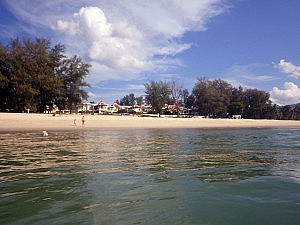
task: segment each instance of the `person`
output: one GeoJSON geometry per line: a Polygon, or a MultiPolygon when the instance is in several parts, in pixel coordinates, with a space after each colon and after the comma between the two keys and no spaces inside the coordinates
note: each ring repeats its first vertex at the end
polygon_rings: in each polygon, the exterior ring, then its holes
{"type": "Polygon", "coordinates": [[[43,134],[43,136],[48,136],[47,130],[46,132],[44,129],[43,134]]]}
{"type": "Polygon", "coordinates": [[[73,125],[76,126],[76,119],[73,120],[73,125]]]}
{"type": "Polygon", "coordinates": [[[82,126],[84,126],[85,122],[85,118],[86,117],[82,116],[82,126]]]}

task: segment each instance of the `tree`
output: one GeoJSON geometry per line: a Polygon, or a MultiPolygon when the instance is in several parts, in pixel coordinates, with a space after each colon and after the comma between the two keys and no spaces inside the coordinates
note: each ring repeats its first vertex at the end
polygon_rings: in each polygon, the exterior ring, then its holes
{"type": "Polygon", "coordinates": [[[128,94],[130,95],[126,95],[120,100],[120,104],[124,106],[131,106],[136,104],[136,99],[133,93],[128,94]]]}
{"type": "Polygon", "coordinates": [[[151,82],[145,84],[144,86],[145,86],[146,99],[148,103],[152,105],[156,112],[158,112],[160,116],[165,103],[166,104],[170,102],[170,96],[171,92],[169,84],[165,82],[161,81],[158,82],[154,81],[149,81],[151,82]]]}
{"type": "Polygon", "coordinates": [[[135,98],[137,106],[138,105],[142,105],[144,100],[143,96],[140,96],[135,98]]]}
{"type": "Polygon", "coordinates": [[[63,83],[62,88],[60,88],[59,93],[56,100],[59,106],[64,108],[66,105],[71,111],[76,105],[82,101],[82,99],[87,99],[88,95],[86,91],[81,88],[87,87],[91,87],[88,83],[83,80],[88,74],[90,65],[83,62],[81,58],[75,55],[71,58],[63,59],[58,72],[58,74],[63,83]]]}
{"type": "Polygon", "coordinates": [[[282,112],[280,111],[280,107],[278,105],[274,104],[268,104],[264,107],[263,118],[266,119],[282,119],[282,112]]]}
{"type": "Polygon", "coordinates": [[[42,112],[46,110],[46,106],[49,106],[55,103],[60,105],[62,109],[66,104],[70,108],[88,97],[87,92],[82,88],[90,86],[84,80],[88,73],[90,65],[82,62],[81,58],[77,56],[69,58],[63,55],[65,49],[64,45],[58,44],[51,48],[51,44],[48,39],[38,38],[35,41],[27,40],[12,39],[8,46],[0,45],[0,88],[1,92],[0,103],[0,111],[4,110],[20,112],[29,109],[35,112],[37,111],[42,112]]]}
{"type": "Polygon", "coordinates": [[[187,107],[188,104],[189,92],[187,89],[183,89],[182,94],[184,106],[187,107]]]}
{"type": "Polygon", "coordinates": [[[196,112],[197,110],[197,109],[195,110],[196,107],[194,106],[196,105],[195,102],[196,102],[195,98],[196,97],[192,94],[188,96],[185,102],[185,106],[188,108],[194,109],[196,112]]]}
{"type": "Polygon", "coordinates": [[[242,87],[240,86],[237,88],[232,88],[231,98],[231,102],[228,108],[230,116],[231,115],[242,115],[244,111],[245,107],[245,105],[242,99],[243,93],[244,92],[242,87]]]}
{"type": "Polygon", "coordinates": [[[231,116],[234,115],[239,115],[243,114],[243,111],[245,107],[243,103],[244,102],[238,101],[233,101],[235,102],[231,102],[228,108],[228,111],[231,116]]]}
{"type": "Polygon", "coordinates": [[[231,101],[232,95],[232,86],[227,82],[223,80],[220,79],[212,81],[212,87],[214,91],[216,99],[215,100],[215,113],[217,117],[227,117],[228,109],[229,106],[231,101]]]}
{"type": "Polygon", "coordinates": [[[280,107],[280,112],[282,116],[282,119],[287,120],[300,120],[300,103],[296,104],[290,105],[287,105],[280,107]]]}
{"type": "Polygon", "coordinates": [[[179,84],[179,80],[174,77],[173,77],[170,82],[171,99],[171,103],[175,105],[176,107],[177,115],[179,115],[179,107],[180,105],[183,101],[183,88],[182,84],[179,84]]]}
{"type": "Polygon", "coordinates": [[[192,95],[194,96],[195,102],[195,107],[199,114],[206,116],[219,117],[225,117],[228,111],[228,107],[231,101],[232,89],[231,85],[225,81],[221,80],[217,80],[211,81],[206,78],[199,78],[196,83],[193,89],[192,95]]]}
{"type": "MultiPolygon", "coordinates": [[[[1,69],[1,73],[5,76],[7,84],[3,93],[6,95],[2,100],[4,101],[0,104],[8,111],[13,110],[11,111],[21,112],[28,108],[37,108],[34,102],[34,98],[40,93],[34,87],[33,83],[34,79],[34,75],[29,69],[31,65],[31,58],[29,58],[26,49],[22,43],[17,39],[13,39],[10,43],[6,48],[6,54],[1,54],[1,61],[3,61],[4,65],[1,69]]],[[[34,56],[31,57],[34,58],[34,56]]]]}
{"type": "Polygon", "coordinates": [[[144,100],[143,96],[135,97],[136,96],[132,93],[129,94],[124,96],[122,99],[118,100],[117,99],[118,104],[125,106],[132,106],[136,104],[138,105],[142,105],[144,101],[144,100]]]}
{"type": "Polygon", "coordinates": [[[280,109],[282,113],[282,119],[287,120],[293,119],[294,117],[294,106],[290,105],[284,105],[286,106],[282,106],[280,109]]]}
{"type": "Polygon", "coordinates": [[[295,105],[294,112],[294,118],[292,119],[299,120],[300,120],[300,104],[299,103],[295,105]]]}
{"type": "Polygon", "coordinates": [[[8,108],[7,106],[8,102],[9,94],[9,80],[10,68],[11,68],[9,64],[9,54],[6,48],[1,43],[0,46],[0,94],[0,111],[2,111],[8,108]]]}
{"type": "Polygon", "coordinates": [[[198,79],[193,88],[192,94],[194,98],[194,107],[195,109],[198,113],[206,116],[212,113],[212,109],[209,105],[210,103],[208,102],[209,100],[210,93],[208,80],[205,78],[198,78],[198,79]]]}
{"type": "Polygon", "coordinates": [[[64,47],[57,45],[51,50],[51,45],[49,40],[45,39],[36,39],[36,41],[34,42],[27,40],[24,41],[24,48],[27,60],[26,69],[32,77],[32,87],[36,90],[38,94],[34,97],[34,104],[38,106],[37,111],[42,112],[46,110],[46,105],[51,105],[53,102],[58,92],[58,89],[62,87],[62,82],[55,72],[56,67],[59,66],[60,61],[62,57],[61,55],[64,47]],[[59,52],[55,51],[59,49],[59,52]]]}
{"type": "Polygon", "coordinates": [[[248,89],[243,93],[242,97],[245,107],[244,114],[243,118],[261,119],[265,117],[265,112],[266,108],[268,108],[271,103],[270,99],[269,101],[270,94],[264,91],[263,91],[256,89],[248,89]]]}

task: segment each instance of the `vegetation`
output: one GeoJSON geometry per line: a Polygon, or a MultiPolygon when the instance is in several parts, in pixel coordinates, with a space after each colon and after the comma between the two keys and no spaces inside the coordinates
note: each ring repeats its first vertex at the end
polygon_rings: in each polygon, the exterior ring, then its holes
{"type": "Polygon", "coordinates": [[[199,78],[194,87],[192,93],[194,101],[193,105],[196,111],[201,115],[220,118],[239,114],[243,116],[243,118],[264,119],[278,119],[277,110],[277,106],[274,107],[269,99],[270,96],[269,93],[256,89],[243,89],[242,87],[236,88],[231,85],[225,81],[221,80],[209,80],[206,78],[199,78]]]}
{"type": "Polygon", "coordinates": [[[170,99],[170,103],[176,106],[177,111],[177,115],[179,115],[179,110],[178,110],[180,106],[182,106],[187,102],[188,96],[189,95],[188,90],[183,88],[183,85],[179,83],[178,79],[177,79],[173,77],[170,82],[169,84],[170,86],[170,93],[171,91],[170,99]]]}
{"type": "Polygon", "coordinates": [[[158,111],[158,107],[162,108],[163,104],[173,104],[177,106],[183,106],[192,109],[194,115],[200,115],[212,118],[230,118],[234,115],[240,115],[244,118],[253,119],[287,119],[300,120],[300,104],[285,106],[281,107],[271,102],[269,93],[256,89],[244,89],[241,87],[236,88],[222,79],[212,80],[203,77],[198,79],[193,88],[191,95],[189,95],[187,90],[178,85],[177,81],[173,79],[168,83],[162,81],[158,82],[151,81],[145,85],[146,91],[146,98],[151,105],[156,105],[156,112],[162,113],[162,110],[158,111]],[[163,92],[164,98],[161,97],[163,92]]]}
{"type": "MultiPolygon", "coordinates": [[[[6,46],[0,44],[0,111],[25,112],[23,111],[40,112],[50,111],[55,104],[60,109],[67,109],[71,111],[84,99],[88,99],[88,93],[82,88],[90,86],[84,81],[89,72],[90,65],[83,62],[79,56],[68,57],[64,55],[65,49],[65,45],[57,44],[52,47],[49,40],[36,38],[34,41],[26,40],[12,39],[10,43],[6,46]]],[[[152,110],[162,115],[165,104],[173,105],[179,115],[179,107],[188,108],[195,115],[200,115],[215,118],[222,118],[231,117],[234,115],[240,115],[244,118],[261,119],[285,119],[300,120],[300,104],[281,106],[276,105],[271,102],[269,93],[256,89],[245,89],[241,87],[236,88],[222,79],[212,80],[202,77],[197,80],[194,86],[191,95],[174,77],[170,82],[160,81],[151,81],[145,84],[145,96],[135,97],[133,93],[125,96],[119,101],[116,101],[121,105],[141,105],[145,103],[152,105],[152,110]]]]}
{"type": "Polygon", "coordinates": [[[6,46],[0,44],[0,111],[6,111],[21,112],[29,110],[35,112],[43,112],[46,110],[50,110],[53,105],[57,105],[61,109],[67,108],[71,110],[72,106],[76,105],[83,99],[88,97],[87,92],[81,88],[89,86],[83,79],[88,75],[90,65],[82,62],[81,58],[77,56],[68,58],[63,54],[66,46],[59,44],[52,47],[50,41],[46,39],[36,39],[35,41],[14,39],[6,46]]]}
{"type": "Polygon", "coordinates": [[[145,84],[145,88],[146,98],[147,102],[152,105],[156,112],[158,112],[160,116],[161,115],[164,104],[168,104],[170,101],[170,96],[171,92],[169,83],[161,81],[157,82],[156,81],[152,81],[150,82],[145,84]]]}
{"type": "Polygon", "coordinates": [[[143,98],[142,96],[138,97],[135,97],[134,93],[130,93],[130,94],[125,96],[119,101],[117,100],[116,102],[121,105],[123,106],[134,105],[142,105],[143,103],[143,98]]]}
{"type": "Polygon", "coordinates": [[[228,110],[232,97],[232,86],[225,81],[221,80],[217,80],[211,81],[205,78],[199,78],[194,87],[192,94],[194,98],[194,106],[196,111],[200,114],[205,116],[216,117],[226,117],[228,110]]]}
{"type": "Polygon", "coordinates": [[[279,111],[280,117],[281,119],[290,120],[300,120],[300,103],[292,105],[287,105],[279,108],[280,112],[279,111]]]}

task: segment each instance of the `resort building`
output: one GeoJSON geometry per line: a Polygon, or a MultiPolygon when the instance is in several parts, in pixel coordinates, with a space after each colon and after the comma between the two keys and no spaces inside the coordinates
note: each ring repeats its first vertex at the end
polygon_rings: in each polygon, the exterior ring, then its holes
{"type": "MultiPolygon", "coordinates": [[[[100,103],[82,103],[77,106],[77,112],[83,114],[87,114],[110,115],[137,115],[158,116],[155,112],[153,113],[153,109],[151,105],[142,105],[122,106],[116,103],[114,103],[110,105],[102,101],[98,102],[100,103]]],[[[191,117],[192,115],[192,110],[188,108],[183,107],[179,107],[176,105],[170,105],[166,104],[163,108],[164,113],[163,113],[165,117],[191,117]]]]}
{"type": "Polygon", "coordinates": [[[95,106],[98,104],[92,103],[84,103],[77,105],[77,109],[78,113],[87,114],[93,114],[94,112],[95,106]]]}

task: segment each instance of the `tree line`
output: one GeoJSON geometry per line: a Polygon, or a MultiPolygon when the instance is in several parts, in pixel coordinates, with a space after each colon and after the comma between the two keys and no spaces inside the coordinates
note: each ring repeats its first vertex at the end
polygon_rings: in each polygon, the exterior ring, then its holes
{"type": "Polygon", "coordinates": [[[39,38],[32,40],[20,40],[17,38],[11,40],[7,46],[0,44],[0,111],[21,112],[25,111],[42,112],[49,110],[55,105],[60,109],[71,109],[84,99],[87,99],[88,93],[82,88],[90,86],[84,80],[89,72],[90,65],[83,62],[79,56],[75,55],[71,57],[64,56],[65,46],[61,44],[57,44],[52,47],[49,39],[39,38]]]}
{"type": "MultiPolygon", "coordinates": [[[[212,118],[226,118],[231,117],[234,115],[240,115],[244,118],[249,119],[287,119],[300,120],[300,104],[292,105],[280,106],[272,103],[269,93],[258,89],[246,89],[241,87],[235,87],[223,80],[219,79],[212,80],[202,77],[197,79],[192,90],[191,94],[179,84],[179,81],[173,78],[170,82],[164,81],[151,81],[145,84],[145,98],[146,104],[151,104],[155,111],[161,114],[164,113],[163,108],[165,104],[172,104],[178,107],[185,107],[192,110],[192,114],[204,116],[212,118]]],[[[141,102],[142,97],[135,98],[134,94],[132,93],[125,96],[118,102],[122,105],[134,105],[139,101],[141,102]]]]}
{"type": "MultiPolygon", "coordinates": [[[[11,40],[7,46],[0,43],[0,111],[21,112],[27,111],[36,112],[44,112],[51,109],[55,105],[60,109],[75,109],[78,104],[89,97],[84,88],[91,86],[84,80],[89,73],[90,64],[84,63],[80,57],[76,55],[69,57],[64,54],[65,50],[65,46],[61,44],[52,45],[48,39],[40,38],[33,40],[20,40],[17,38],[11,40]]],[[[161,114],[165,112],[161,111],[165,104],[170,104],[191,109],[193,114],[217,118],[224,118],[239,114],[244,118],[263,119],[289,119],[300,120],[300,104],[281,106],[276,105],[271,102],[269,93],[256,89],[247,89],[240,87],[236,88],[227,82],[221,79],[211,80],[202,76],[195,83],[191,93],[181,85],[179,81],[174,78],[169,82],[163,81],[151,81],[145,84],[145,96],[135,97],[133,93],[126,95],[118,102],[122,105],[132,105],[136,104],[141,105],[146,101],[147,104],[151,104],[154,110],[161,114]]]]}

